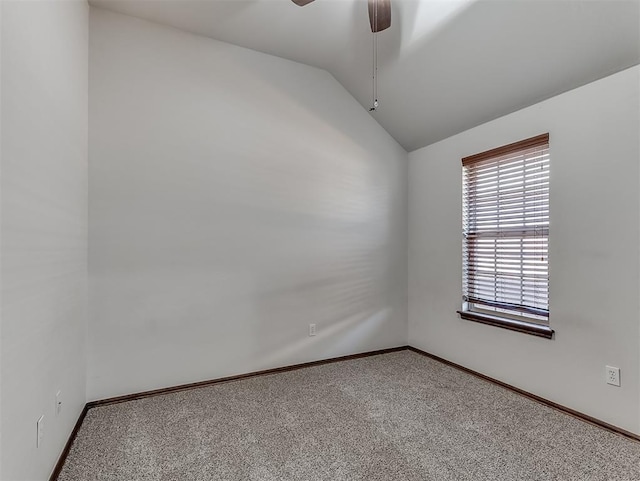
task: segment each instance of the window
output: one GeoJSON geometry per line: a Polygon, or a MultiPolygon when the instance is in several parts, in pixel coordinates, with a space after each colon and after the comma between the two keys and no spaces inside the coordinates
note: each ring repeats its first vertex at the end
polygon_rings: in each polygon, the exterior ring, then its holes
{"type": "Polygon", "coordinates": [[[463,318],[551,338],[554,333],[548,325],[549,311],[548,302],[549,286],[548,263],[549,215],[549,134],[545,134],[462,159],[463,169],[463,308],[459,313],[463,318]]]}

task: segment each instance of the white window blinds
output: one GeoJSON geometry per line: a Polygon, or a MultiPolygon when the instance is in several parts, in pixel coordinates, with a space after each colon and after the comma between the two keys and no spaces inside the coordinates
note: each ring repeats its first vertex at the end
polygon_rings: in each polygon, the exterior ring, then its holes
{"type": "Polygon", "coordinates": [[[529,316],[535,320],[544,322],[548,320],[548,301],[549,285],[548,262],[549,210],[549,134],[539,136],[462,159],[463,171],[463,298],[472,308],[477,308],[529,316]]]}

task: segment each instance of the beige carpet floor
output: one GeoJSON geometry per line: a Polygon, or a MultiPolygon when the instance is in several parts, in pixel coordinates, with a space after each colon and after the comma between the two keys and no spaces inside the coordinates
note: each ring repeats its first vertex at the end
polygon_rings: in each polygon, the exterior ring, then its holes
{"type": "Polygon", "coordinates": [[[640,481],[640,444],[557,411],[505,389],[410,351],[402,351],[232,382],[90,409],[58,480],[67,481],[272,480],[423,480],[446,481],[519,480],[640,481]]]}

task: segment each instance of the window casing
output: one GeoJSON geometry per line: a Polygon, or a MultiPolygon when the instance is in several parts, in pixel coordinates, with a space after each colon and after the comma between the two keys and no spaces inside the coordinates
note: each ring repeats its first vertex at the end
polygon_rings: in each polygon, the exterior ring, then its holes
{"type": "Polygon", "coordinates": [[[549,337],[554,333],[548,328],[549,302],[548,248],[549,244],[549,134],[539,136],[462,159],[463,170],[463,302],[462,317],[511,328],[549,337]]]}

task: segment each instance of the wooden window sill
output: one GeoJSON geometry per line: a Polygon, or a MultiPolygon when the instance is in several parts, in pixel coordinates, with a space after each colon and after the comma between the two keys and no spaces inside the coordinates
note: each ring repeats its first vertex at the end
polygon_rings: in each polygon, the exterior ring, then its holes
{"type": "Polygon", "coordinates": [[[512,330],[549,339],[553,339],[554,330],[547,326],[531,322],[523,321],[476,312],[468,311],[457,311],[461,318],[472,321],[512,330]]]}

